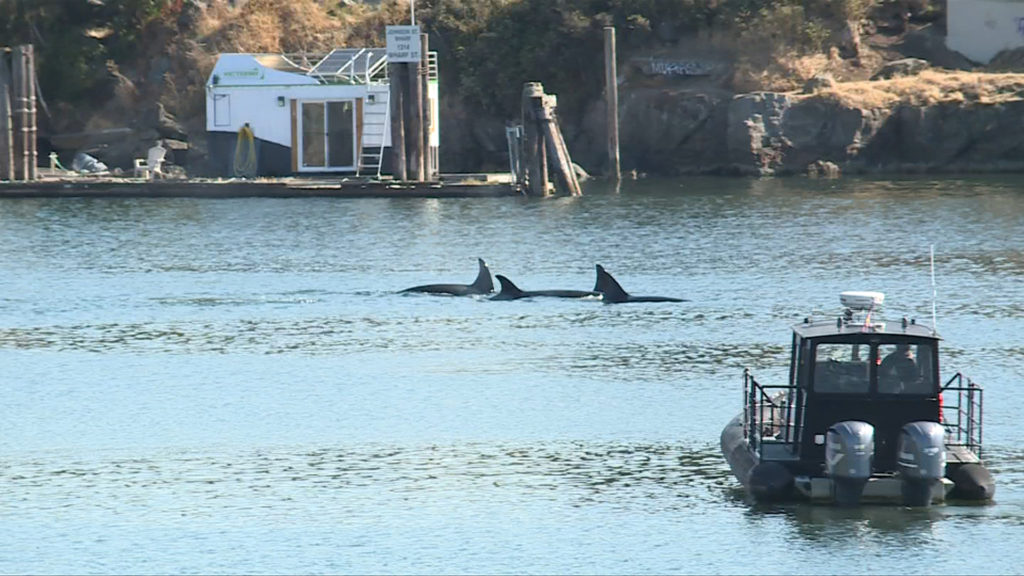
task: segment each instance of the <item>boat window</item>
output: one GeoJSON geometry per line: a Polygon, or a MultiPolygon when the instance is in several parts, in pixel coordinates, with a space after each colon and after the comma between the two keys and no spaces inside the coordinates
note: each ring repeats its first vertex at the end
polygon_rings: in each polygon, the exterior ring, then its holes
{"type": "Polygon", "coordinates": [[[934,376],[932,347],[926,344],[916,344],[899,343],[895,344],[879,344],[877,353],[879,360],[878,373],[878,391],[882,394],[915,395],[936,393],[936,385],[934,376]]]}
{"type": "Polygon", "coordinates": [[[815,346],[815,365],[813,381],[814,390],[819,393],[854,394],[866,394],[870,387],[869,349],[867,345],[855,344],[822,343],[815,346]]]}

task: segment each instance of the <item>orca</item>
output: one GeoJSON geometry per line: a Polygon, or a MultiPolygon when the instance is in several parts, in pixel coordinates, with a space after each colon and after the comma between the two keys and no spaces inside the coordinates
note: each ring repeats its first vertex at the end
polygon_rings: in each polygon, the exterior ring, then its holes
{"type": "Polygon", "coordinates": [[[500,284],[501,288],[497,295],[491,296],[491,300],[514,300],[524,298],[539,296],[546,297],[569,298],[580,298],[602,296],[599,292],[591,291],[567,290],[548,290],[526,291],[522,290],[506,277],[498,273],[496,276],[500,284]]]}
{"type": "Polygon", "coordinates": [[[620,284],[599,264],[596,267],[597,273],[597,277],[594,291],[602,293],[602,300],[606,303],[649,302],[684,302],[689,300],[676,298],[659,296],[633,296],[624,291],[620,284]]]}
{"type": "Polygon", "coordinates": [[[434,294],[445,294],[459,296],[488,294],[493,292],[494,288],[490,271],[484,260],[478,258],[479,268],[478,276],[472,284],[431,284],[411,287],[400,291],[400,293],[414,292],[434,294]]]}

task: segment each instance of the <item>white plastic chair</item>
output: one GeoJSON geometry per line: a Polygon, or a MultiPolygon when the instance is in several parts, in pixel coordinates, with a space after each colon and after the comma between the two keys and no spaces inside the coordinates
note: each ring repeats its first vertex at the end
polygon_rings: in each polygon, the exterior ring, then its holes
{"type": "Polygon", "coordinates": [[[158,142],[154,147],[149,148],[146,159],[137,158],[134,160],[133,175],[139,177],[150,179],[157,177],[163,177],[162,164],[164,162],[167,150],[158,142]]]}

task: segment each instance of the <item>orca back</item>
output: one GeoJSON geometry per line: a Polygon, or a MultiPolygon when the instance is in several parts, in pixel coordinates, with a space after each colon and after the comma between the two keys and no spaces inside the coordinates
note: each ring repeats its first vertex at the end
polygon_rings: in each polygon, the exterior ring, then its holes
{"type": "Polygon", "coordinates": [[[520,289],[510,280],[506,277],[500,274],[496,275],[500,285],[500,291],[490,299],[495,300],[513,300],[523,298],[529,295],[520,289]]]}
{"type": "Polygon", "coordinates": [[[472,284],[432,284],[416,286],[404,289],[400,291],[401,293],[414,292],[436,294],[446,294],[459,296],[481,294],[488,294],[494,291],[490,271],[483,259],[478,258],[479,270],[478,274],[475,280],[472,284]]]}
{"type": "Polygon", "coordinates": [[[605,303],[617,303],[629,301],[630,296],[612,276],[600,265],[600,264],[596,265],[597,277],[594,291],[602,293],[602,298],[605,303]]]}
{"type": "Polygon", "coordinates": [[[660,296],[633,296],[627,293],[615,279],[599,264],[597,266],[597,279],[594,291],[601,292],[605,303],[648,302],[685,302],[686,300],[677,298],[660,296]]]}
{"type": "Polygon", "coordinates": [[[474,282],[470,286],[470,288],[479,294],[486,294],[494,291],[494,287],[490,271],[484,260],[482,258],[478,258],[478,262],[479,268],[478,275],[474,282]]]}

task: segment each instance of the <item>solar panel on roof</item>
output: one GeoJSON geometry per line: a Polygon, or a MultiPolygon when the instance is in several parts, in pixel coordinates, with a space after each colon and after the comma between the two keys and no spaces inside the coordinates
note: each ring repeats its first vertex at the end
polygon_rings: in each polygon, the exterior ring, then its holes
{"type": "Polygon", "coordinates": [[[309,73],[326,77],[333,76],[347,76],[351,75],[360,76],[364,75],[385,58],[387,52],[383,49],[360,49],[345,48],[334,50],[320,61],[309,73]]]}

